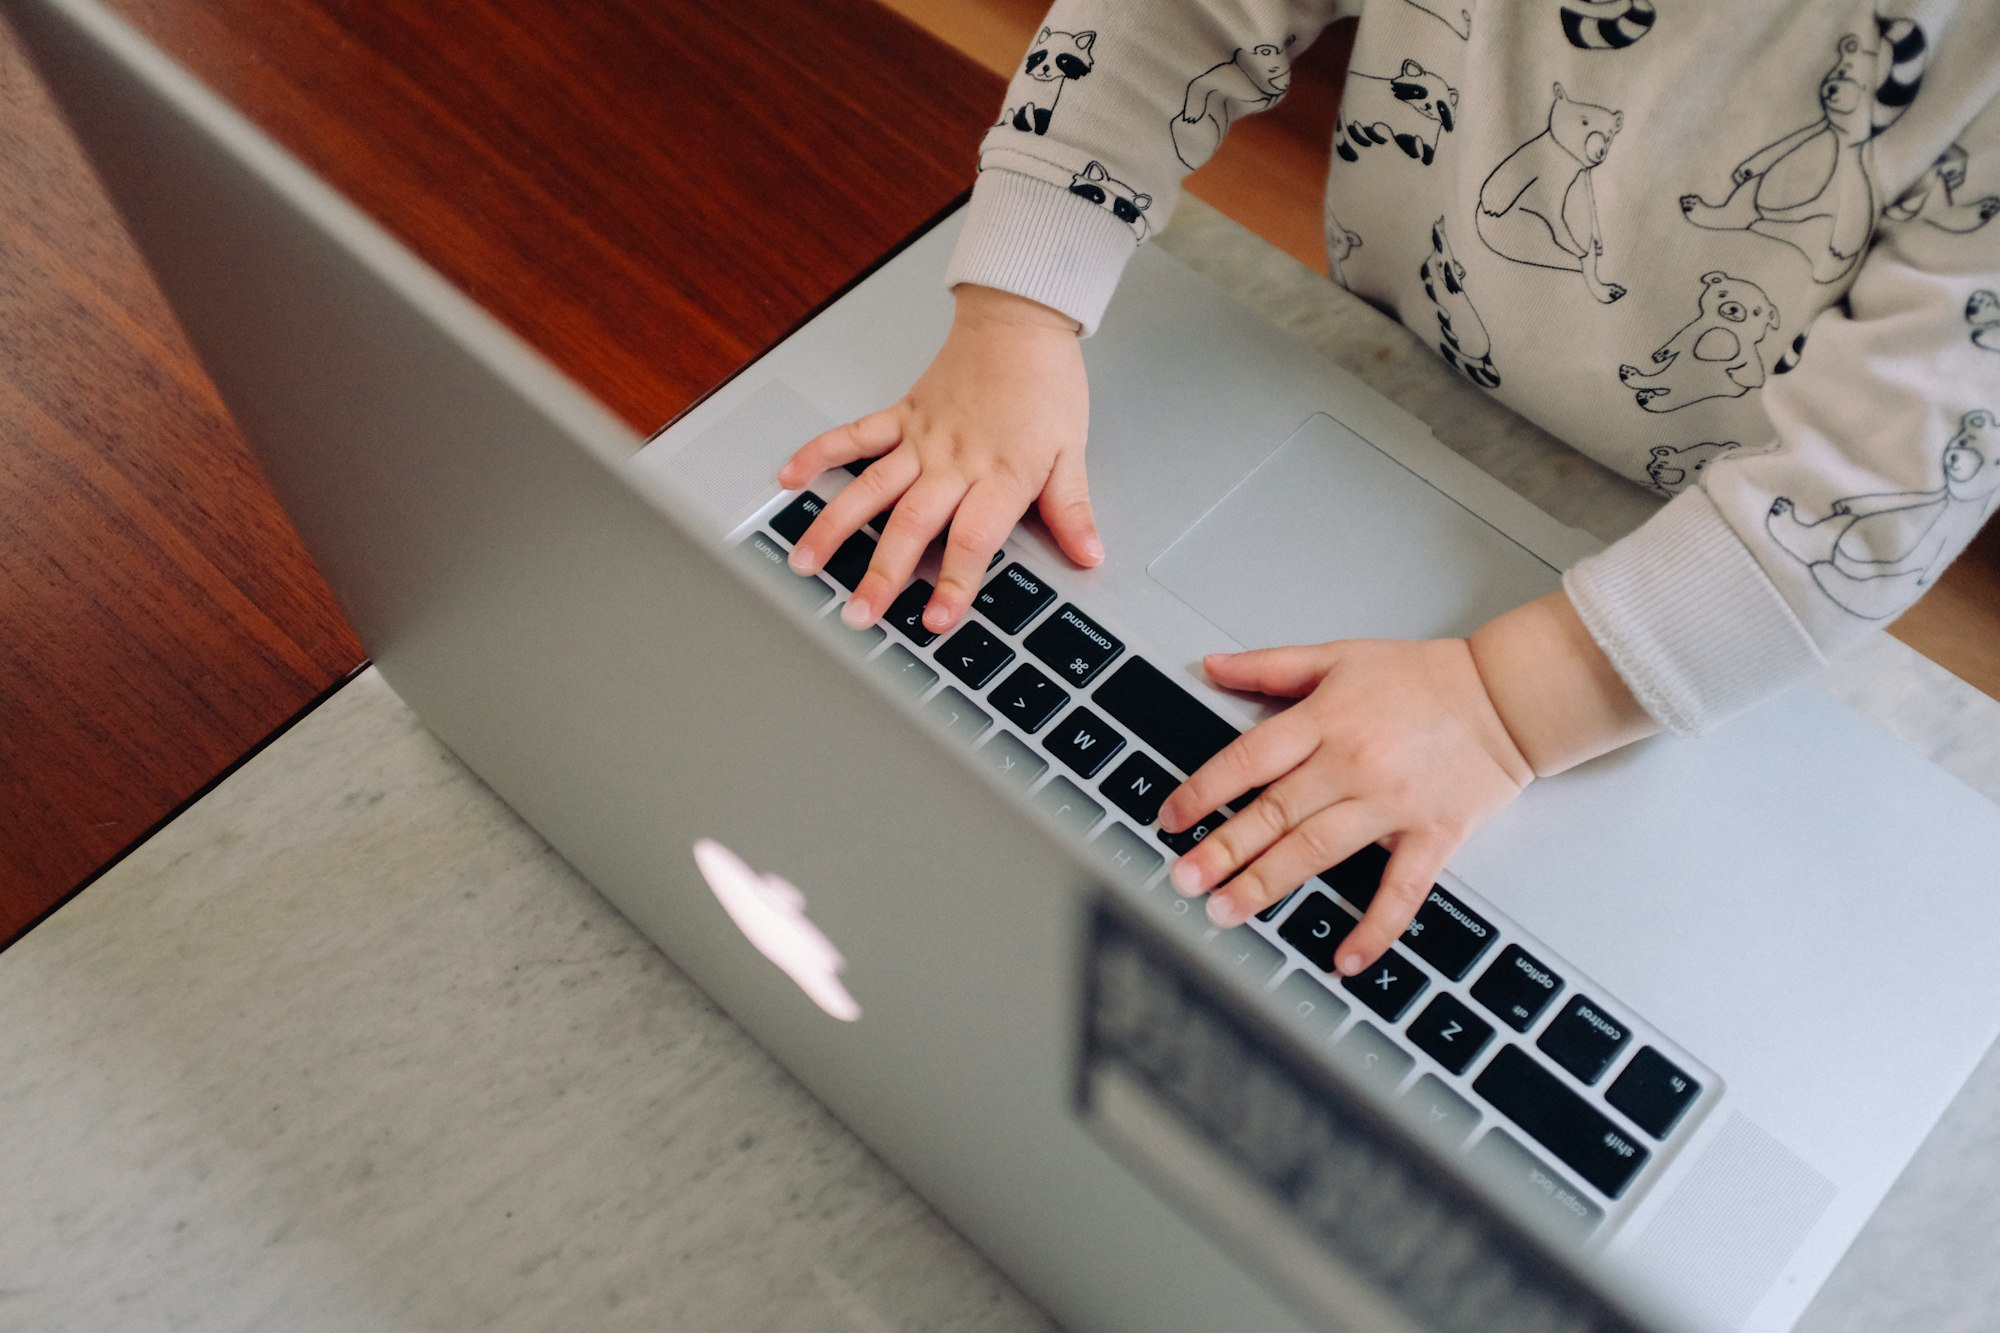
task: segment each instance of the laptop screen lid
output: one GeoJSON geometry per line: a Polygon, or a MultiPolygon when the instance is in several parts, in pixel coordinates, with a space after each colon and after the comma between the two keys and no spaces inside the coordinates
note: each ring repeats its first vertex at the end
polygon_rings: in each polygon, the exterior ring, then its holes
{"type": "MultiPolygon", "coordinates": [[[[1035,815],[995,799],[995,782],[937,743],[904,708],[824,645],[624,466],[636,438],[135,35],[93,5],[9,1],[5,13],[36,52],[240,425],[386,676],[444,740],[791,1069],[1067,1319],[1108,1328],[1298,1327],[1273,1297],[1150,1196],[1075,1124],[1070,1082],[1086,919],[1099,940],[1108,920],[1168,962],[1177,949],[1094,878],[1035,815]],[[738,863],[808,886],[810,914],[845,961],[854,1013],[832,991],[807,997],[754,953],[739,911],[711,896],[700,872],[738,863]],[[1065,1265],[1032,1242],[1053,1215],[1075,1228],[1059,1245],[1089,1261],[1065,1265]],[[729,849],[698,868],[697,845],[729,849]],[[936,852],[936,828],[954,830],[947,853],[936,852]]],[[[1507,1259],[1493,1301],[1516,1287],[1565,1299],[1520,1307],[1549,1328],[1631,1326],[1535,1241],[1494,1213],[1474,1241],[1507,1259]]],[[[1421,1168],[1437,1165],[1336,1078],[1317,1092],[1421,1168]]],[[[1223,992],[1215,1003],[1254,1039],[1257,1013],[1223,992]]],[[[1460,1212],[1480,1217],[1479,1195],[1451,1184],[1460,1212]]],[[[800,907],[793,891],[765,882],[779,909],[800,907]]]]}

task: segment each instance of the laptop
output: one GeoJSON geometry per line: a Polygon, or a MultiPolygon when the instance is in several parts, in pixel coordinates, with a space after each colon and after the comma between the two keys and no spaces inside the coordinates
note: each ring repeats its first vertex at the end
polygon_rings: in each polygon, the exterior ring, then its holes
{"type": "Polygon", "coordinates": [[[1091,341],[1093,494],[1110,559],[1078,572],[1031,522],[1011,537],[964,628],[933,639],[901,603],[874,632],[849,632],[835,614],[868,552],[866,534],[813,579],[784,567],[787,546],[846,475],[777,494],[775,466],[813,432],[894,399],[920,370],[948,326],[946,217],[636,453],[639,440],[118,20],[88,0],[3,0],[280,496],[386,678],[458,755],[811,1090],[1066,1326],[1081,1330],[1786,1328],[1794,1321],[2000,1029],[2000,982],[1990,964],[2000,812],[1813,687],[1796,689],[1701,742],[1650,741],[1537,785],[1467,844],[1383,965],[1342,981],[1327,952],[1369,897],[1379,854],[1331,868],[1256,922],[1221,933],[1162,884],[1177,847],[1151,818],[1165,787],[1263,712],[1205,686],[1196,665],[1205,651],[1342,636],[1455,634],[1547,589],[1588,544],[1439,445],[1425,427],[1153,248],[1137,256],[1109,320],[1091,341]],[[1921,896],[1923,915],[1874,910],[1883,899],[1921,896]]]}

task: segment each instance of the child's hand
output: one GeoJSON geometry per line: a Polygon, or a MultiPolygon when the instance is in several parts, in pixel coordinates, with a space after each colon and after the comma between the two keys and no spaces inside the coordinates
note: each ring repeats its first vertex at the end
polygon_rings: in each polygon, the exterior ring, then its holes
{"type": "Polygon", "coordinates": [[[1212,889],[1207,912],[1216,925],[1235,926],[1322,871],[1377,840],[1393,848],[1380,889],[1362,920],[1337,952],[1337,968],[1349,976],[1371,963],[1401,934],[1463,838],[1519,793],[1535,776],[1489,699],[1465,640],[1359,640],[1208,656],[1203,665],[1220,686],[1302,700],[1250,730],[1199,768],[1160,810],[1161,827],[1175,832],[1260,785],[1268,789],[1183,856],[1171,872],[1175,888],[1190,894],[1212,889]]]}
{"type": "Polygon", "coordinates": [[[1392,849],[1381,887],[1363,918],[1336,952],[1337,969],[1349,976],[1373,963],[1405,929],[1458,845],[1531,782],[1657,731],[1561,592],[1557,592],[1496,618],[1465,640],[1349,641],[1208,657],[1204,667],[1219,686],[1302,700],[1249,731],[1204,764],[1162,805],[1160,826],[1175,832],[1261,785],[1268,788],[1179,860],[1171,876],[1182,893],[1211,892],[1208,914],[1218,925],[1233,926],[1373,841],[1392,849]]]}
{"type": "Polygon", "coordinates": [[[941,573],[923,620],[932,631],[946,630],[962,617],[982,584],[988,563],[1030,505],[1039,501],[1040,513],[1063,550],[1080,565],[1096,565],[1104,555],[1088,499],[1084,460],[1089,394],[1075,323],[1046,306],[993,289],[966,284],[956,289],[957,317],[936,358],[902,402],[810,440],[779,470],[778,481],[787,488],[803,487],[822,471],[867,456],[878,460],[832,499],[795,546],[790,564],[800,572],[815,572],[848,537],[877,514],[894,507],[866,575],[841,615],[856,629],[874,622],[907,585],[925,548],[949,526],[941,573]]]}

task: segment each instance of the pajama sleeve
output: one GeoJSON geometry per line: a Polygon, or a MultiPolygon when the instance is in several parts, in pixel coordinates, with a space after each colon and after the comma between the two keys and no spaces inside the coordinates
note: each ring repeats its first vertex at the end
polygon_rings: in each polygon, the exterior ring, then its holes
{"type": "Polygon", "coordinates": [[[1928,170],[1893,183],[1849,292],[1812,322],[1790,373],[1775,373],[1761,389],[1772,437],[1736,442],[1704,471],[1701,486],[1682,493],[1635,533],[1575,566],[1564,583],[1577,612],[1643,706],[1672,732],[1696,734],[1798,679],[1907,609],[1975,535],[2000,496],[2000,174],[2000,111],[1990,73],[1979,70],[1984,85],[1964,105],[1982,107],[1928,170]]]}
{"type": "Polygon", "coordinates": [[[1058,0],[1010,82],[1000,116],[981,144],[978,178],[946,281],[992,286],[1041,302],[1077,320],[1086,334],[1094,331],[1130,255],[1172,215],[1183,177],[1213,154],[1234,118],[1273,106],[1290,84],[1290,62],[1334,19],[1358,7],[1359,0],[1173,0],[1112,4],[1097,0],[1058,0]]]}

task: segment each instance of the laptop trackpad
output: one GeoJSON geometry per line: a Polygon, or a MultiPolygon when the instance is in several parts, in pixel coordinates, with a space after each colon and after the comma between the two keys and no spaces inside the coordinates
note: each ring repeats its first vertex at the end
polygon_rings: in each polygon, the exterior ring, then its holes
{"type": "Polygon", "coordinates": [[[1250,648],[1363,636],[1408,638],[1462,636],[1495,615],[1556,589],[1561,579],[1554,569],[1395,460],[1325,414],[1316,414],[1147,567],[1154,578],[1231,637],[1250,648]]]}

